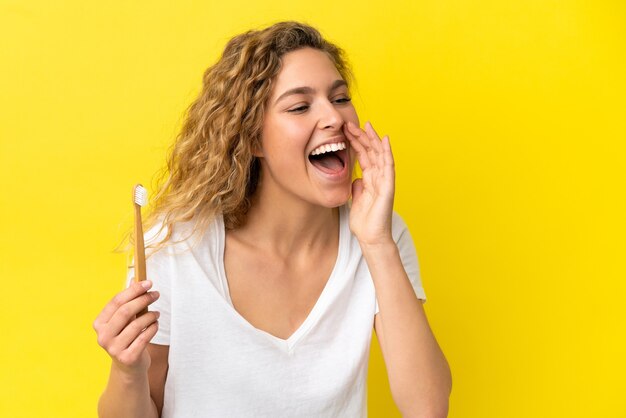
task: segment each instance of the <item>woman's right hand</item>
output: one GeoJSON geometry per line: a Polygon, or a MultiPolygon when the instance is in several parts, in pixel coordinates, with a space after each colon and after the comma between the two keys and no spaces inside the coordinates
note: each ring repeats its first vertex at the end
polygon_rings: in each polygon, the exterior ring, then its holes
{"type": "Polygon", "coordinates": [[[97,334],[98,344],[105,349],[112,359],[114,367],[117,367],[120,371],[130,375],[147,373],[151,361],[146,347],[156,333],[158,328],[159,312],[151,311],[138,317],[135,316],[149,305],[158,299],[159,295],[157,291],[148,292],[152,285],[152,281],[147,281],[136,282],[116,295],[104,308],[95,320],[93,326],[97,334]]]}

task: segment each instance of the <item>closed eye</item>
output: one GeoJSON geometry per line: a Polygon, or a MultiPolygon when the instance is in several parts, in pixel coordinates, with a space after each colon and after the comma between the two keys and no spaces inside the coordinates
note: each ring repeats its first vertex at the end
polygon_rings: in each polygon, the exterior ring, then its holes
{"type": "Polygon", "coordinates": [[[288,110],[288,112],[294,113],[298,113],[305,110],[310,106],[306,105],[304,106],[300,106],[296,108],[288,110]]]}
{"type": "MultiPolygon", "coordinates": [[[[293,109],[288,110],[288,112],[293,113],[300,113],[305,111],[306,110],[311,106],[308,105],[304,105],[293,109]]],[[[333,101],[339,104],[343,104],[347,103],[351,101],[350,97],[339,98],[333,101]]]]}

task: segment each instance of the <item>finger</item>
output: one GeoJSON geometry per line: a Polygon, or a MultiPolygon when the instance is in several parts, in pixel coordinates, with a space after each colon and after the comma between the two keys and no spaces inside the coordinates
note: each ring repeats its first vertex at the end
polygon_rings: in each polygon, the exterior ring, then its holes
{"type": "MultiPolygon", "coordinates": [[[[357,135],[354,134],[355,130],[351,130],[352,126],[346,127],[346,136],[350,142],[350,146],[356,151],[357,157],[362,169],[367,169],[370,165],[370,163],[367,150],[361,141],[358,135],[362,135],[360,133],[357,135]]],[[[352,123],[347,123],[350,125],[352,123]]]]}
{"type": "MultiPolygon", "coordinates": [[[[376,167],[382,170],[384,163],[381,159],[382,150],[376,150],[381,145],[375,143],[380,141],[376,139],[372,139],[371,135],[357,126],[349,122],[348,125],[356,135],[354,135],[356,139],[363,148],[365,150],[363,154],[367,157],[367,167],[376,167]]],[[[362,164],[362,168],[365,168],[362,164]]]]}
{"type": "Polygon", "coordinates": [[[119,307],[105,327],[105,329],[110,335],[115,336],[119,335],[123,328],[133,320],[134,320],[136,315],[141,311],[157,300],[159,296],[159,292],[155,291],[152,291],[138,297],[130,301],[119,307]]]}
{"type": "Polygon", "coordinates": [[[376,165],[376,160],[377,156],[375,150],[371,146],[371,140],[365,131],[360,128],[355,124],[349,123],[348,125],[352,132],[354,138],[354,142],[361,146],[361,159],[366,160],[366,166],[369,167],[376,165]]]}
{"type": "Polygon", "coordinates": [[[358,140],[361,145],[362,145],[364,149],[369,151],[370,145],[370,140],[366,132],[352,122],[348,122],[346,125],[349,133],[351,134],[354,139],[358,140]]]}
{"type": "Polygon", "coordinates": [[[146,348],[148,344],[156,334],[158,330],[158,322],[154,322],[136,337],[127,349],[122,351],[118,357],[118,359],[122,364],[131,365],[137,362],[143,352],[146,348]]]}
{"type": "Polygon", "coordinates": [[[395,163],[392,150],[391,149],[390,140],[389,136],[385,136],[382,142],[383,146],[384,154],[385,165],[388,167],[394,167],[395,163]]]}
{"type": "Polygon", "coordinates": [[[369,144],[368,155],[372,164],[376,165],[376,167],[382,170],[384,166],[383,151],[381,141],[371,125],[369,121],[365,123],[364,131],[369,144]]]}
{"type": "Polygon", "coordinates": [[[354,141],[352,140],[357,140],[360,133],[358,127],[352,123],[351,122],[347,122],[343,125],[343,129],[346,136],[349,140],[354,141]]]}
{"type": "Polygon", "coordinates": [[[365,125],[365,131],[368,135],[371,141],[371,146],[380,154],[383,150],[381,140],[377,133],[374,129],[371,123],[372,122],[367,121],[365,125]]]}
{"type": "MultiPolygon", "coordinates": [[[[120,352],[128,348],[137,337],[147,328],[153,323],[157,321],[161,314],[157,311],[151,311],[146,314],[140,316],[136,319],[130,322],[120,333],[112,345],[112,350],[116,350],[120,352]]],[[[115,355],[110,350],[110,354],[115,355]]]]}
{"type": "Polygon", "coordinates": [[[368,121],[365,126],[366,131],[368,134],[372,141],[372,146],[376,151],[376,158],[377,165],[380,170],[384,170],[386,164],[385,159],[386,159],[385,154],[385,150],[383,146],[382,141],[379,137],[377,133],[374,129],[370,121],[368,121]]]}
{"type": "Polygon", "coordinates": [[[108,322],[119,307],[131,300],[147,292],[152,287],[152,281],[148,280],[132,283],[129,287],[115,295],[106,305],[93,323],[94,328],[97,332],[100,327],[108,322]]]}

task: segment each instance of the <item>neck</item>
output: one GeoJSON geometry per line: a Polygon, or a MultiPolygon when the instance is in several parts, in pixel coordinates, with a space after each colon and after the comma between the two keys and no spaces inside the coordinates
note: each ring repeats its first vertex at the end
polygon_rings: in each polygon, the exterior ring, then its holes
{"type": "Polygon", "coordinates": [[[239,232],[245,235],[247,240],[267,249],[282,257],[289,257],[307,251],[323,249],[338,238],[339,222],[339,208],[328,208],[313,204],[291,195],[286,195],[283,191],[273,190],[273,186],[259,184],[247,216],[246,223],[241,228],[239,232]]]}

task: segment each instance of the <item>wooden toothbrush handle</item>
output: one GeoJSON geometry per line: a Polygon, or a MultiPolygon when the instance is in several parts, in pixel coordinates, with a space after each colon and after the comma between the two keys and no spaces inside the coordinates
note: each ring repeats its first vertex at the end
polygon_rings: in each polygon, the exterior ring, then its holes
{"type": "MultiPolygon", "coordinates": [[[[134,204],[135,212],[135,259],[134,263],[135,275],[135,281],[141,281],[146,280],[146,272],[145,249],[143,231],[141,217],[141,206],[137,204],[134,204]]],[[[140,316],[146,313],[149,309],[145,308],[136,315],[140,316]]]]}

